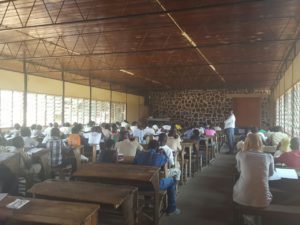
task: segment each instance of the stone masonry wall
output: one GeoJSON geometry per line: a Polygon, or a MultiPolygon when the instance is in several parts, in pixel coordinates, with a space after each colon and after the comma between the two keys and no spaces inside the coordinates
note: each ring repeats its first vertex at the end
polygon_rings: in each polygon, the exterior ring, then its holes
{"type": "Polygon", "coordinates": [[[154,117],[170,117],[172,122],[181,124],[185,126],[198,126],[202,123],[206,123],[208,121],[215,125],[223,126],[223,121],[228,115],[229,110],[232,108],[232,98],[227,96],[230,94],[259,94],[261,97],[261,125],[264,126],[268,123],[271,124],[272,120],[271,113],[272,109],[270,97],[270,92],[266,90],[255,90],[251,91],[247,90],[238,90],[234,91],[222,90],[193,90],[191,91],[168,91],[154,92],[150,93],[150,115],[154,117]]]}

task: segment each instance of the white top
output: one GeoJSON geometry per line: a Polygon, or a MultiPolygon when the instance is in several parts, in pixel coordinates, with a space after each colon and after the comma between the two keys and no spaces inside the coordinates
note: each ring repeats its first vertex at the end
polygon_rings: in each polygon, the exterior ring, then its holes
{"type": "Polygon", "coordinates": [[[159,147],[162,148],[166,154],[167,158],[168,156],[168,161],[171,166],[175,165],[173,153],[173,151],[169,146],[166,145],[159,147]]]}
{"type": "Polygon", "coordinates": [[[30,137],[23,137],[24,143],[24,148],[30,148],[38,146],[39,143],[37,143],[39,142],[30,137]]]}
{"type": "Polygon", "coordinates": [[[147,135],[155,135],[155,132],[153,128],[147,127],[143,130],[144,136],[147,135]]]}
{"type": "Polygon", "coordinates": [[[228,118],[228,119],[224,121],[224,129],[231,128],[235,128],[235,123],[236,119],[234,115],[235,114],[231,114],[228,118]]]}
{"type": "Polygon", "coordinates": [[[88,138],[88,144],[91,145],[96,145],[96,150],[100,150],[100,145],[99,145],[101,140],[102,134],[97,132],[90,132],[88,133],[84,133],[83,135],[87,140],[88,138]]]}
{"type": "Polygon", "coordinates": [[[138,150],[142,151],[143,149],[143,148],[136,140],[132,141],[128,140],[130,139],[125,139],[125,140],[118,142],[117,142],[115,146],[118,152],[119,153],[124,155],[125,156],[134,156],[136,155],[136,151],[138,150]]]}
{"type": "Polygon", "coordinates": [[[61,127],[60,130],[60,132],[64,134],[65,135],[67,135],[71,134],[71,127],[61,127]]]}
{"type": "Polygon", "coordinates": [[[167,141],[166,145],[167,143],[167,147],[168,145],[174,152],[182,150],[181,141],[182,141],[180,137],[176,138],[176,139],[173,137],[168,137],[167,141]]]}
{"type": "Polygon", "coordinates": [[[236,156],[237,164],[237,168],[240,172],[240,176],[234,186],[233,191],[233,199],[236,203],[247,206],[258,207],[267,207],[270,203],[272,199],[272,195],[269,189],[268,177],[273,175],[274,171],[274,159],[272,155],[259,152],[255,151],[246,151],[244,152],[238,152],[236,156]]]}
{"type": "Polygon", "coordinates": [[[144,138],[144,134],[143,130],[142,130],[138,128],[136,128],[135,130],[134,128],[133,134],[132,134],[134,138],[137,138],[139,143],[142,143],[140,144],[144,143],[143,136],[144,138]]]}

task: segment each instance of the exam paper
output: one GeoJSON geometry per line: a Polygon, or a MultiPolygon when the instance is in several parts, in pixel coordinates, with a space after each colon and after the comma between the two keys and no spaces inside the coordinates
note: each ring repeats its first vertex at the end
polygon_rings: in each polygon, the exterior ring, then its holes
{"type": "Polygon", "coordinates": [[[9,193],[0,193],[0,201],[4,199],[7,195],[9,193]]]}
{"type": "Polygon", "coordinates": [[[29,202],[29,200],[23,199],[16,199],[16,200],[12,202],[5,206],[8,208],[13,209],[19,209],[23,207],[23,206],[29,202]]]}

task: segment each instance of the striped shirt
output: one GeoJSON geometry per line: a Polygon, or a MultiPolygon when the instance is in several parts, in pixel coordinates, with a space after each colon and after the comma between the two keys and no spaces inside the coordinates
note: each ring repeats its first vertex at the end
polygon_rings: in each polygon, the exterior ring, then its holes
{"type": "Polygon", "coordinates": [[[51,167],[56,167],[62,164],[62,140],[58,138],[52,138],[50,139],[49,139],[46,145],[49,150],[50,150],[51,162],[51,167]]]}

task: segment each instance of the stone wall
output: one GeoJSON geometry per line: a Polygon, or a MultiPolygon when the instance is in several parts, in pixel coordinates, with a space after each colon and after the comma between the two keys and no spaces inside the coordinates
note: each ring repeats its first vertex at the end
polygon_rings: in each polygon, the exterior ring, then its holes
{"type": "Polygon", "coordinates": [[[190,91],[172,91],[152,92],[149,97],[150,107],[150,115],[154,117],[170,117],[172,122],[178,123],[187,126],[197,126],[202,123],[209,121],[213,124],[218,125],[222,127],[224,119],[228,116],[228,112],[232,107],[232,95],[249,95],[261,96],[262,99],[261,104],[261,125],[263,126],[267,123],[272,124],[271,110],[272,111],[270,92],[266,90],[238,90],[234,91],[222,90],[192,90],[190,91]]]}

